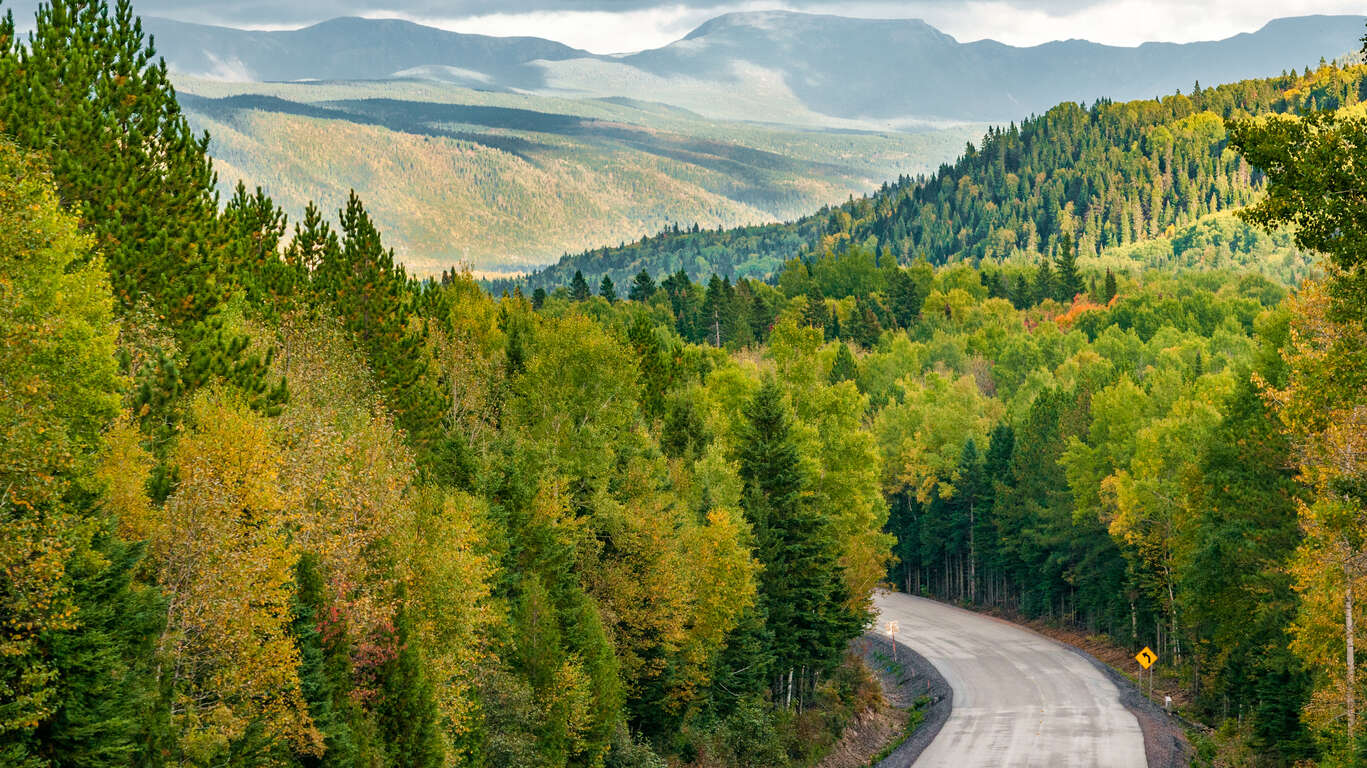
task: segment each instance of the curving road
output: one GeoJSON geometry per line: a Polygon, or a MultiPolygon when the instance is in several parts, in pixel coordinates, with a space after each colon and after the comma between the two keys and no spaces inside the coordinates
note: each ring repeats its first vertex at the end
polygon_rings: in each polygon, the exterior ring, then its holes
{"type": "Polygon", "coordinates": [[[1013,766],[1100,768],[1146,768],[1142,733],[1136,718],[1121,704],[1117,687],[1081,655],[1047,638],[1010,623],[926,599],[882,591],[875,596],[880,633],[889,619],[899,621],[898,640],[923,655],[943,676],[953,689],[953,707],[943,728],[915,762],[916,768],[1002,768],[1013,766]]]}

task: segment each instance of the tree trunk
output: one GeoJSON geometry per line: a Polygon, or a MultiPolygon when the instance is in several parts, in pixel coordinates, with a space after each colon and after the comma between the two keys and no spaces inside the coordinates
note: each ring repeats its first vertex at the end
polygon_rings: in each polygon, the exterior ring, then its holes
{"type": "Polygon", "coordinates": [[[1347,674],[1347,717],[1349,741],[1355,744],[1356,722],[1355,703],[1355,649],[1353,605],[1353,582],[1351,568],[1346,561],[1344,568],[1346,582],[1345,587],[1345,630],[1347,674]]]}
{"type": "Polygon", "coordinates": [[[975,604],[977,603],[976,558],[975,525],[975,505],[970,504],[970,543],[969,580],[969,601],[975,604]]]}

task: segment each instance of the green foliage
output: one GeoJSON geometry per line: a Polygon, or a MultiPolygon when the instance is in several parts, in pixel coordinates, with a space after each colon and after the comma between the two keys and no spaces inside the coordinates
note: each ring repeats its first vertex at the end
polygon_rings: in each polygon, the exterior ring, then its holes
{"type": "Polygon", "coordinates": [[[861,621],[847,609],[848,596],[837,561],[837,545],[827,522],[818,515],[791,430],[791,419],[778,384],[769,380],[760,387],[748,408],[748,420],[738,437],[739,474],[745,488],[742,503],[755,534],[758,559],[764,567],[760,583],[760,602],[769,625],[783,630],[774,634],[768,658],[755,661],[772,674],[770,688],[775,699],[809,698],[812,694],[817,673],[835,667],[848,641],[858,634],[861,621]]]}
{"type": "Polygon", "coordinates": [[[150,714],[158,694],[152,673],[152,645],[161,626],[160,597],[133,584],[141,549],[114,536],[117,522],[101,508],[102,485],[93,475],[104,442],[103,433],[115,417],[123,384],[114,357],[113,300],[106,271],[72,218],[60,209],[51,176],[38,162],[6,141],[0,141],[0,376],[6,392],[0,412],[0,520],[6,533],[0,552],[0,686],[6,693],[0,705],[0,758],[9,766],[42,766],[57,763],[112,767],[138,761],[142,746],[155,738],[156,724],[150,714]]]}
{"type": "Polygon", "coordinates": [[[206,152],[208,137],[196,136],[183,116],[164,68],[142,37],[141,26],[126,0],[115,3],[58,1],[39,8],[34,34],[24,42],[8,30],[0,56],[0,129],[21,145],[45,153],[62,197],[80,207],[82,223],[107,261],[115,296],[124,308],[132,308],[144,295],[156,312],[174,327],[188,328],[225,298],[229,285],[223,276],[224,240],[218,230],[214,178],[206,152]]]}
{"type": "Polygon", "coordinates": [[[1259,163],[1230,150],[1223,120],[1251,115],[1292,114],[1304,108],[1332,109],[1362,101],[1367,67],[1324,67],[1314,73],[1245,81],[1157,99],[1120,103],[1099,101],[1088,108],[1069,102],[1006,128],[994,127],[955,162],[926,177],[903,177],[876,192],[789,223],[724,230],[667,230],[633,244],[584,252],[527,278],[530,285],[563,285],[573,270],[623,279],[642,270],[654,275],[682,270],[693,276],[763,277],[797,256],[807,258],[830,251],[844,260],[838,276],[853,291],[869,277],[867,245],[904,264],[921,255],[935,263],[1050,259],[1066,234],[1082,263],[1108,249],[1160,238],[1211,214],[1235,210],[1256,201],[1263,181],[1251,166],[1259,163]]]}

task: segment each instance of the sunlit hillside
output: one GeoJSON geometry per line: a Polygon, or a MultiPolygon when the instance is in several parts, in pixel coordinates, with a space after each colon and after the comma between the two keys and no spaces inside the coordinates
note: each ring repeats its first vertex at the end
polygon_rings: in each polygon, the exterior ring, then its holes
{"type": "Polygon", "coordinates": [[[261,185],[294,217],[312,199],[325,210],[338,210],[352,187],[364,199],[401,260],[418,273],[432,273],[462,263],[483,274],[505,273],[552,262],[564,253],[637,238],[673,222],[712,228],[793,219],[817,207],[871,191],[885,178],[928,171],[952,157],[982,127],[972,126],[912,134],[798,130],[706,120],[679,109],[628,101],[563,99],[480,92],[436,83],[232,84],[186,79],[180,83],[180,99],[196,129],[209,131],[220,180],[261,185]]]}

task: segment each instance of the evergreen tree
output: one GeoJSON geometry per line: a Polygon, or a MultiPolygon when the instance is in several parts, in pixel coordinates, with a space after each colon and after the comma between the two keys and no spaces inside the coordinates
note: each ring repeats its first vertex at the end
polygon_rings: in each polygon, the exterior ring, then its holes
{"type": "Polygon", "coordinates": [[[547,298],[547,294],[544,288],[538,286],[533,293],[532,298],[532,307],[536,310],[540,310],[544,304],[547,298]]]}
{"type": "Polygon", "coordinates": [[[909,272],[900,268],[894,268],[890,273],[888,289],[888,298],[892,314],[898,327],[906,329],[911,327],[919,316],[926,296],[922,289],[909,272]]]}
{"type": "Polygon", "coordinates": [[[286,216],[260,188],[249,194],[240,180],[222,215],[222,222],[228,233],[228,247],[225,252],[224,269],[245,291],[249,300],[254,304],[272,309],[280,302],[293,297],[302,280],[297,261],[286,260],[281,253],[281,244],[286,228],[286,216]]]}
{"type": "Polygon", "coordinates": [[[854,307],[848,332],[849,337],[865,349],[876,347],[882,330],[881,325],[874,313],[867,298],[858,296],[854,307]]]}
{"type": "Polygon", "coordinates": [[[604,276],[600,284],[599,294],[611,304],[617,302],[617,296],[613,282],[608,276],[604,276]]]}
{"type": "Polygon", "coordinates": [[[728,316],[730,311],[729,300],[726,288],[721,278],[714,274],[710,278],[705,294],[702,309],[702,317],[705,327],[707,343],[715,347],[720,347],[729,337],[729,327],[728,316]]]}
{"type": "Polygon", "coordinates": [[[39,6],[34,31],[27,41],[18,40],[11,27],[0,38],[0,131],[23,145],[45,153],[62,198],[81,211],[82,227],[92,233],[106,262],[117,299],[129,309],[145,298],[172,328],[188,329],[223,300],[230,283],[221,276],[225,242],[218,228],[215,179],[207,153],[208,136],[195,136],[181,111],[165,67],[147,43],[128,0],[117,0],[112,11],[104,1],[56,0],[39,6]]]}
{"type": "Polygon", "coordinates": [[[1055,284],[1057,288],[1056,299],[1065,304],[1071,304],[1075,298],[1086,289],[1081,275],[1078,270],[1075,245],[1071,236],[1066,233],[1060,239],[1058,253],[1055,260],[1055,284]]]}
{"type": "Polygon", "coordinates": [[[1038,303],[1056,297],[1057,285],[1048,257],[1040,259],[1032,287],[1034,303],[1038,303]]]}
{"type": "Polygon", "coordinates": [[[163,625],[164,607],[157,591],[134,585],[142,551],[115,536],[117,524],[103,503],[108,490],[97,476],[100,455],[107,448],[105,432],[119,411],[123,383],[113,353],[118,332],[108,278],[73,218],[61,209],[51,175],[33,158],[0,139],[0,378],[6,382],[0,412],[0,604],[0,764],[22,768],[56,765],[109,766],[143,764],[163,736],[157,710],[155,642],[163,625]]]}
{"type": "Polygon", "coordinates": [[[1109,304],[1112,299],[1117,295],[1118,291],[1117,281],[1113,272],[1108,268],[1106,273],[1103,292],[1101,297],[1102,303],[1109,304]]]}
{"type": "Polygon", "coordinates": [[[803,700],[814,682],[816,673],[837,663],[846,643],[859,633],[861,620],[847,608],[847,593],[838,562],[832,531],[810,500],[788,411],[780,388],[771,378],[762,385],[752,401],[740,437],[738,454],[739,470],[744,486],[743,506],[755,532],[757,556],[764,568],[760,581],[760,602],[774,636],[769,673],[775,701],[803,700]]]}
{"type": "Polygon", "coordinates": [[[306,208],[303,220],[295,224],[292,238],[285,250],[285,262],[294,270],[306,276],[311,276],[325,260],[336,259],[341,246],[337,235],[316,206],[311,201],[306,208]]]}
{"type": "Polygon", "coordinates": [[[857,376],[857,364],[847,345],[842,343],[837,345],[836,354],[828,378],[830,384],[836,384],[845,381],[854,381],[857,376]]]}
{"type": "Polygon", "coordinates": [[[1012,287],[1010,298],[1014,307],[1018,309],[1024,309],[1032,306],[1035,302],[1035,298],[1034,293],[1024,272],[1021,272],[1016,274],[1012,287]]]}
{"type": "Polygon", "coordinates": [[[431,684],[424,669],[421,652],[411,627],[412,620],[406,608],[400,608],[395,624],[392,655],[379,672],[381,680],[379,700],[375,705],[378,732],[390,765],[420,768],[441,768],[445,759],[440,732],[438,713],[432,694],[431,684]]]}
{"type": "Polygon", "coordinates": [[[649,273],[643,270],[635,276],[629,289],[628,297],[631,301],[638,302],[645,302],[654,294],[657,289],[655,282],[649,273]]]}
{"type": "Polygon", "coordinates": [[[588,300],[591,295],[590,289],[581,271],[576,270],[571,283],[570,292],[572,300],[576,302],[583,302],[588,300]]]}
{"type": "Polygon", "coordinates": [[[813,281],[809,286],[806,296],[807,303],[803,315],[803,324],[809,327],[824,328],[829,324],[831,316],[819,286],[813,281]]]}
{"type": "Polygon", "coordinates": [[[340,248],[326,250],[314,274],[315,289],[331,306],[367,356],[389,407],[412,439],[424,450],[435,446],[447,407],[447,399],[429,374],[420,321],[413,309],[413,298],[403,268],[395,263],[393,250],[384,248],[380,234],[353,190],[340,217],[342,235],[340,248]]]}

